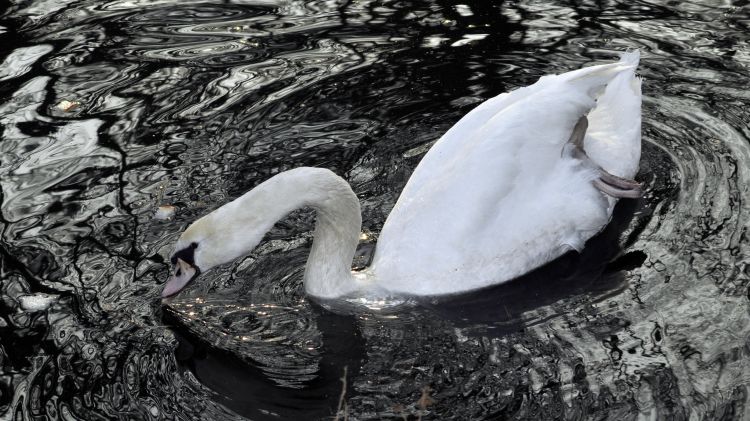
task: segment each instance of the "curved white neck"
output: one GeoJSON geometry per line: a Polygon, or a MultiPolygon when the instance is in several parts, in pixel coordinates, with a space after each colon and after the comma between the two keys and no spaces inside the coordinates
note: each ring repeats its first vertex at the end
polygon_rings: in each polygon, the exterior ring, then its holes
{"type": "Polygon", "coordinates": [[[311,295],[323,298],[333,298],[352,292],[357,288],[351,269],[361,230],[361,213],[359,201],[347,182],[330,171],[325,170],[316,174],[303,188],[307,189],[309,197],[305,204],[315,209],[317,214],[313,245],[305,267],[304,281],[306,292],[311,295]]]}
{"type": "Polygon", "coordinates": [[[262,183],[252,190],[234,201],[220,208],[198,221],[199,227],[223,227],[212,231],[210,244],[200,246],[197,251],[208,267],[233,260],[251,251],[260,241],[273,224],[294,210],[305,207],[312,207],[318,212],[312,248],[306,264],[304,279],[305,291],[312,296],[324,298],[334,298],[354,291],[357,287],[351,272],[351,266],[358,242],[361,228],[361,217],[359,201],[347,182],[329,170],[317,168],[302,167],[281,173],[262,183]]]}

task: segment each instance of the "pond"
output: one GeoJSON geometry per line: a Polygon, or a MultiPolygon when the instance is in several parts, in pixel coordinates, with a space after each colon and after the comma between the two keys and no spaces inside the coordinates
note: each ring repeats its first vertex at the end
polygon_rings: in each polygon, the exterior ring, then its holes
{"type": "Polygon", "coordinates": [[[396,419],[746,419],[750,413],[750,243],[748,229],[750,207],[749,14],[746,1],[537,1],[243,0],[188,2],[173,0],[9,0],[0,18],[0,419],[336,419],[367,420],[396,419]],[[638,178],[646,187],[644,199],[621,201],[611,224],[579,254],[572,253],[514,282],[460,297],[367,304],[368,308],[333,308],[306,298],[302,286],[304,263],[312,240],[313,212],[299,210],[277,224],[250,256],[208,273],[167,305],[159,297],[169,272],[168,257],[179,234],[191,222],[279,172],[301,166],[327,167],[348,180],[362,203],[364,236],[354,263],[366,266],[386,217],[416,164],[439,136],[482,100],[534,82],[540,77],[614,59],[616,52],[639,48],[643,81],[643,154],[638,178]],[[160,205],[175,206],[174,218],[154,218],[160,205]]]}

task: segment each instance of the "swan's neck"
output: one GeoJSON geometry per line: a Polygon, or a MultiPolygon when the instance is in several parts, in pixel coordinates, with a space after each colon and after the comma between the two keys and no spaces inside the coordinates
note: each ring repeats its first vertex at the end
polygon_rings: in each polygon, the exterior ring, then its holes
{"type": "MultiPolygon", "coordinates": [[[[219,232],[213,232],[211,236],[215,239],[212,245],[217,251],[211,265],[229,261],[246,254],[257,246],[266,232],[279,220],[295,209],[311,206],[318,213],[312,249],[306,264],[304,279],[305,291],[314,297],[333,298],[352,292],[357,286],[351,272],[351,265],[358,241],[361,227],[361,217],[359,201],[347,182],[329,170],[303,167],[281,173],[264,182],[246,194],[209,215],[203,226],[222,227],[219,232]]],[[[203,250],[206,254],[212,251],[203,250]]]]}
{"type": "Polygon", "coordinates": [[[327,176],[317,182],[315,186],[306,186],[315,192],[306,204],[316,210],[317,216],[312,248],[306,264],[304,279],[306,292],[314,296],[325,298],[337,297],[354,291],[357,287],[351,271],[352,262],[359,239],[361,228],[361,214],[359,201],[348,184],[344,180],[330,172],[326,171],[327,176]]]}

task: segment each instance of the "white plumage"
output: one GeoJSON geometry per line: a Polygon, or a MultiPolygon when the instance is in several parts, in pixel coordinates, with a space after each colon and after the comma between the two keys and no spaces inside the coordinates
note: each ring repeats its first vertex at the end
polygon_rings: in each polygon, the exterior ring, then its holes
{"type": "MultiPolygon", "coordinates": [[[[349,270],[360,229],[359,203],[346,182],[329,171],[315,168],[299,168],[275,176],[244,195],[195,222],[185,231],[176,245],[176,253],[194,245],[194,260],[186,266],[205,270],[241,256],[255,247],[272,224],[297,207],[312,206],[318,213],[314,244],[305,272],[305,287],[308,294],[329,299],[377,287],[395,293],[422,295],[450,294],[481,288],[513,279],[559,256],[571,248],[578,250],[608,222],[615,200],[612,196],[631,197],[635,184],[628,180],[636,174],[640,155],[640,82],[635,76],[639,52],[623,53],[620,61],[541,78],[537,83],[487,100],[465,116],[434,145],[414,171],[380,233],[372,266],[355,276],[349,270]],[[588,125],[582,149],[569,141],[577,123],[588,113],[588,125]]],[[[190,279],[174,275],[163,292],[164,297],[178,292],[190,279]]]]}

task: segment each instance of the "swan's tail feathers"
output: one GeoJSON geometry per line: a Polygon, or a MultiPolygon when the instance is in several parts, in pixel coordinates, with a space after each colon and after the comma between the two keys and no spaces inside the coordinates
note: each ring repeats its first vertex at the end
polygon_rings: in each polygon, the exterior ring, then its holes
{"type": "Polygon", "coordinates": [[[582,91],[587,93],[591,98],[596,98],[601,95],[606,86],[619,75],[625,73],[629,73],[633,74],[638,62],[637,56],[632,56],[631,53],[624,53],[628,56],[622,56],[620,61],[607,64],[587,67],[557,76],[564,82],[570,83],[582,91]]]}
{"type": "Polygon", "coordinates": [[[620,63],[633,66],[633,67],[637,67],[639,63],[640,57],[640,50],[632,50],[634,51],[624,52],[620,53],[620,63]]]}
{"type": "Polygon", "coordinates": [[[638,63],[640,55],[637,50],[632,52],[623,53],[619,63],[628,67],[626,71],[619,72],[608,84],[597,100],[596,107],[588,114],[589,126],[583,145],[587,155],[597,164],[608,172],[617,176],[627,178],[633,178],[637,172],[641,149],[641,81],[635,74],[635,68],[638,63]]]}

